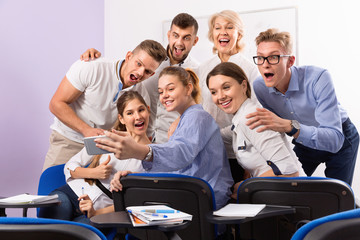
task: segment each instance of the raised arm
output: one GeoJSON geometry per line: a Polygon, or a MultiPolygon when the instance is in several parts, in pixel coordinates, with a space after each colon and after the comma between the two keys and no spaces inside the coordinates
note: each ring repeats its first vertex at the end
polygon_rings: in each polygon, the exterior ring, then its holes
{"type": "Polygon", "coordinates": [[[58,119],[69,127],[76,131],[81,133],[85,137],[101,135],[104,133],[102,129],[93,128],[80,119],[69,105],[77,99],[83,93],[75,88],[69,81],[66,76],[65,76],[59,86],[50,102],[49,109],[58,119]]]}

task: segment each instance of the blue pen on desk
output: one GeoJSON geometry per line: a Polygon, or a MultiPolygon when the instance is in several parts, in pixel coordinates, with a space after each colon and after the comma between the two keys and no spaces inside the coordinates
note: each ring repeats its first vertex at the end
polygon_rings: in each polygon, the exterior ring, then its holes
{"type": "Polygon", "coordinates": [[[143,214],[150,216],[160,217],[164,218],[168,218],[168,216],[164,214],[152,213],[147,212],[143,212],[143,214]]]}
{"type": "Polygon", "coordinates": [[[165,209],[143,209],[145,210],[141,210],[141,212],[156,213],[177,213],[181,212],[179,210],[165,209]]]}

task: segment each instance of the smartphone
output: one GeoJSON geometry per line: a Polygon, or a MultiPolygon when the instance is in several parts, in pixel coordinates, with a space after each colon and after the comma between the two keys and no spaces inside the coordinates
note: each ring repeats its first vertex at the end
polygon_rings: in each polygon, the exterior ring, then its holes
{"type": "Polygon", "coordinates": [[[88,137],[84,138],[84,143],[88,154],[90,155],[94,155],[105,154],[110,153],[110,152],[100,148],[96,147],[96,142],[95,144],[94,140],[100,138],[105,138],[110,139],[106,136],[104,135],[98,135],[100,136],[96,136],[88,137]]]}

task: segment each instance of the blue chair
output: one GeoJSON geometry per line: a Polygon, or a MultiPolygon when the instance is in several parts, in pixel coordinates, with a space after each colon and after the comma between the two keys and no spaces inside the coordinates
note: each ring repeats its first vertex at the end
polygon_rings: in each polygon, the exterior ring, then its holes
{"type": "MultiPolygon", "coordinates": [[[[190,225],[184,229],[177,231],[177,233],[183,240],[190,239],[204,240],[215,239],[217,232],[216,225],[209,223],[206,218],[206,214],[214,210],[215,204],[214,194],[211,186],[205,181],[199,178],[184,175],[163,173],[140,173],[136,174],[131,174],[120,179],[123,186],[123,190],[118,192],[113,192],[115,211],[123,211],[128,206],[136,206],[162,204],[167,205],[171,207],[193,215],[193,218],[190,225]]],[[[157,239],[155,240],[166,239],[163,232],[152,230],[129,229],[129,232],[134,236],[141,239],[157,239]]]]}
{"type": "Polygon", "coordinates": [[[75,240],[105,240],[107,239],[101,231],[92,226],[85,224],[69,221],[59,220],[55,219],[33,218],[24,218],[2,217],[0,220],[0,233],[1,239],[24,240],[22,239],[33,240],[46,240],[50,239],[55,240],[66,240],[70,239],[75,240]]]}
{"type": "Polygon", "coordinates": [[[286,215],[245,223],[240,226],[241,237],[247,239],[290,239],[297,229],[306,223],[312,220],[332,214],[353,209],[355,208],[355,200],[353,192],[350,186],[345,182],[335,179],[319,177],[297,177],[293,178],[271,177],[265,177],[261,178],[251,178],[244,181],[240,186],[238,190],[238,203],[247,203],[290,206],[296,209],[296,213],[292,215],[286,215]]]}
{"type": "Polygon", "coordinates": [[[41,175],[39,180],[38,191],[38,195],[47,195],[54,190],[61,186],[66,184],[66,182],[64,172],[64,165],[66,164],[60,164],[62,165],[53,166],[46,169],[41,175]]]}
{"type": "Polygon", "coordinates": [[[337,239],[355,240],[360,239],[360,209],[351,210],[326,216],[312,221],[303,226],[295,232],[291,239],[292,240],[339,240],[337,239]]]}
{"type": "MultiPolygon", "coordinates": [[[[62,165],[53,166],[48,168],[41,174],[38,187],[38,195],[47,195],[51,193],[54,190],[66,184],[66,182],[64,172],[64,168],[65,164],[60,164],[62,165]]],[[[116,230],[115,228],[108,234],[107,235],[107,239],[114,239],[114,238],[116,234],[116,230]]],[[[37,210],[37,217],[39,214],[39,207],[37,210]]]]}
{"type": "MultiPolygon", "coordinates": [[[[64,172],[64,165],[66,164],[60,164],[62,165],[53,166],[46,169],[41,175],[39,180],[38,191],[38,195],[48,195],[54,190],[66,184],[66,182],[64,172]]],[[[37,210],[37,217],[39,213],[39,207],[37,210]]]]}

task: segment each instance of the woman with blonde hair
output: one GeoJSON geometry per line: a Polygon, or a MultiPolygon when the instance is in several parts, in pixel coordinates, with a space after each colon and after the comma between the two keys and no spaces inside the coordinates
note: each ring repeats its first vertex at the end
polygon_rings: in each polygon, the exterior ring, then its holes
{"type": "MultiPolygon", "coordinates": [[[[230,163],[233,177],[235,181],[242,179],[242,172],[239,168],[232,147],[232,133],[230,128],[231,122],[233,116],[222,111],[212,102],[211,95],[206,84],[206,79],[209,72],[217,65],[223,62],[233,62],[243,69],[250,83],[251,89],[253,81],[259,76],[258,70],[254,64],[241,53],[245,46],[243,42],[244,30],[244,25],[239,14],[231,10],[225,10],[212,15],[209,20],[209,26],[208,37],[211,42],[213,42],[213,50],[214,56],[200,65],[199,70],[200,85],[202,92],[202,104],[205,111],[209,112],[221,129],[221,133],[226,149],[230,163]]],[[[251,98],[256,99],[256,96],[252,93],[251,98]]]]}
{"type": "MultiPolygon", "coordinates": [[[[103,149],[114,153],[118,159],[124,159],[131,158],[142,159],[142,165],[147,172],[169,172],[192,176],[200,178],[206,181],[210,184],[214,191],[217,208],[224,206],[230,198],[230,188],[233,183],[224,145],[220,133],[219,128],[212,117],[197,103],[200,96],[199,81],[196,75],[193,71],[179,67],[167,67],[160,74],[158,85],[159,99],[167,111],[177,111],[180,115],[179,123],[167,143],[143,145],[135,142],[128,134],[119,131],[105,132],[106,136],[112,140],[102,139],[96,139],[97,146],[103,149]]],[[[114,190],[121,190],[120,177],[128,174],[130,172],[119,172],[114,178],[111,183],[114,190]]]]}

